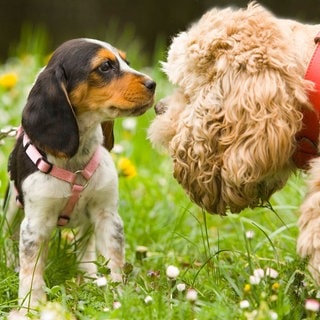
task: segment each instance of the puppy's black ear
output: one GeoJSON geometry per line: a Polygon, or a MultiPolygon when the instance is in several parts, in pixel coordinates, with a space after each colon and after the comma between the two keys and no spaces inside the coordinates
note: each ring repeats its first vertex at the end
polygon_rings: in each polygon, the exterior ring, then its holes
{"type": "Polygon", "coordinates": [[[46,68],[40,73],[30,93],[22,115],[22,125],[25,131],[35,146],[48,153],[50,153],[58,157],[72,157],[77,151],[79,144],[79,132],[77,123],[74,112],[68,97],[66,89],[66,81],[64,71],[60,68],[46,68]]]}
{"type": "Polygon", "coordinates": [[[101,124],[101,125],[104,137],[104,147],[109,151],[111,151],[114,145],[114,135],[113,133],[114,121],[106,121],[102,123],[101,124]]]}

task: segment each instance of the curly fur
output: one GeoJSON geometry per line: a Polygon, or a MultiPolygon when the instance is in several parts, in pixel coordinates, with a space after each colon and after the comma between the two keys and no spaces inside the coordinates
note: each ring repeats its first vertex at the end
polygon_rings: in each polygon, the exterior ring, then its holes
{"type": "MultiPolygon", "coordinates": [[[[149,128],[149,138],[155,146],[161,146],[168,150],[174,164],[174,176],[195,203],[211,213],[226,214],[227,210],[238,212],[247,207],[254,207],[268,200],[273,193],[284,185],[290,174],[296,170],[292,155],[300,149],[297,140],[302,128],[302,116],[307,108],[311,108],[306,92],[313,88],[313,84],[303,79],[315,47],[314,38],[320,30],[320,25],[307,25],[291,20],[278,19],[258,4],[252,3],[245,9],[237,10],[229,8],[222,10],[214,9],[208,12],[188,30],[179,34],[174,38],[168,53],[167,61],[163,65],[168,78],[177,88],[172,95],[160,101],[155,108],[158,115],[149,128]]],[[[320,156],[310,162],[308,193],[301,207],[301,215],[299,222],[300,233],[297,243],[298,253],[303,257],[309,257],[309,269],[317,283],[320,284],[320,156]]]]}
{"type": "Polygon", "coordinates": [[[165,112],[157,116],[149,129],[149,136],[154,145],[161,145],[168,149],[174,164],[174,176],[183,187],[193,201],[211,213],[225,214],[228,209],[236,213],[247,207],[254,207],[268,200],[271,195],[283,186],[295,168],[291,158],[296,146],[295,136],[302,126],[302,109],[310,107],[306,93],[309,83],[304,80],[304,73],[314,48],[313,38],[319,27],[305,25],[289,20],[278,19],[258,4],[251,4],[245,9],[212,9],[186,31],[179,34],[174,38],[169,50],[167,60],[162,66],[170,81],[179,88],[161,103],[165,112]]]}

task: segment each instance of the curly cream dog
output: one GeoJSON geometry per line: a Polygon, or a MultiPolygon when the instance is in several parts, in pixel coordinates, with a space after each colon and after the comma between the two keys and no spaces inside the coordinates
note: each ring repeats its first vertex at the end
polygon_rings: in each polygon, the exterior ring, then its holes
{"type": "MultiPolygon", "coordinates": [[[[156,84],[150,77],[133,69],[128,65],[124,53],[107,43],[91,39],[73,39],[62,44],[53,54],[48,64],[39,75],[30,93],[22,115],[22,129],[9,160],[10,175],[17,191],[18,199],[23,205],[25,214],[21,224],[19,251],[20,265],[19,300],[24,313],[45,298],[43,273],[48,245],[52,231],[58,226],[79,227],[80,237],[86,234],[90,236],[87,249],[81,258],[81,268],[92,276],[96,274],[96,250],[107,259],[112,279],[116,281],[121,280],[121,269],[124,263],[124,240],[122,220],[118,214],[118,176],[109,151],[113,146],[113,120],[118,117],[142,115],[153,103],[156,84]]],[[[6,217],[9,227],[13,221],[15,209],[9,206],[6,217]]]]}
{"type": "MultiPolygon", "coordinates": [[[[302,143],[307,142],[312,147],[313,142],[303,138],[299,140],[305,126],[318,126],[317,117],[313,110],[307,94],[313,89],[313,84],[304,78],[310,60],[316,47],[314,40],[320,30],[320,25],[306,25],[295,21],[277,18],[260,5],[252,3],[245,9],[238,10],[231,8],[210,10],[186,31],[179,34],[174,38],[169,50],[167,60],[162,66],[170,81],[178,88],[173,94],[160,101],[155,107],[157,116],[149,128],[149,137],[153,144],[167,149],[173,160],[175,177],[193,201],[210,213],[225,214],[227,210],[238,212],[247,207],[254,207],[266,202],[275,191],[282,188],[291,174],[299,167],[306,166],[311,157],[317,153],[316,146],[313,154],[301,154],[302,143]]],[[[310,269],[319,283],[320,251],[320,158],[316,158],[311,164],[309,193],[302,206],[302,214],[299,221],[300,235],[298,242],[298,251],[303,256],[310,256],[310,269]]],[[[319,140],[316,133],[315,144],[319,140]]]]}

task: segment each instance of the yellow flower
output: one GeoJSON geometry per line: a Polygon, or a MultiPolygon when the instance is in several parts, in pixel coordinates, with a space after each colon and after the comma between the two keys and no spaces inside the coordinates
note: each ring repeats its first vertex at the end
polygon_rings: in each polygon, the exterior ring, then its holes
{"type": "Polygon", "coordinates": [[[16,84],[18,80],[18,77],[16,73],[12,72],[8,72],[0,76],[0,86],[6,89],[10,89],[14,87],[16,84]]]}
{"type": "Polygon", "coordinates": [[[120,175],[122,175],[126,177],[131,178],[137,175],[137,172],[135,167],[129,159],[124,157],[121,157],[118,162],[118,166],[120,173],[120,175]]]}
{"type": "Polygon", "coordinates": [[[275,291],[279,289],[280,285],[278,282],[276,282],[272,285],[272,289],[275,291]]]}
{"type": "Polygon", "coordinates": [[[249,284],[245,284],[244,288],[244,292],[246,293],[250,292],[251,288],[251,285],[249,284]]]}

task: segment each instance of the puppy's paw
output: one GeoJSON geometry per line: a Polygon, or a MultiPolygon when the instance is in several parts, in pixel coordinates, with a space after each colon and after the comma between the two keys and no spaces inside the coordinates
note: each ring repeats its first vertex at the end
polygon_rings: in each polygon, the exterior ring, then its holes
{"type": "Polygon", "coordinates": [[[26,312],[23,310],[17,311],[19,310],[12,310],[8,315],[7,319],[10,320],[27,320],[31,318],[27,317],[26,312]]]}
{"type": "Polygon", "coordinates": [[[110,276],[112,282],[122,283],[123,281],[123,277],[121,273],[117,272],[112,272],[111,271],[110,276]]]}
{"type": "Polygon", "coordinates": [[[305,229],[301,232],[297,242],[297,250],[300,256],[304,258],[309,258],[308,268],[310,272],[316,283],[320,284],[320,218],[316,223],[319,225],[318,228],[310,227],[305,229]]]}
{"type": "Polygon", "coordinates": [[[167,108],[168,108],[166,99],[163,99],[161,100],[156,104],[154,108],[157,115],[160,115],[166,112],[167,108]]]}
{"type": "Polygon", "coordinates": [[[315,193],[307,198],[301,207],[301,216],[298,223],[300,232],[297,242],[297,251],[300,256],[304,258],[309,258],[309,270],[317,283],[320,284],[320,193],[315,193]]]}

